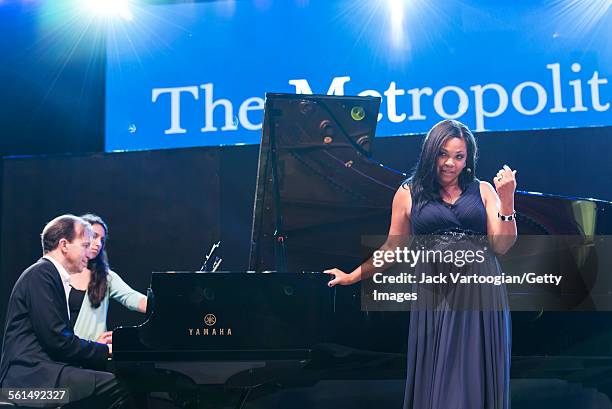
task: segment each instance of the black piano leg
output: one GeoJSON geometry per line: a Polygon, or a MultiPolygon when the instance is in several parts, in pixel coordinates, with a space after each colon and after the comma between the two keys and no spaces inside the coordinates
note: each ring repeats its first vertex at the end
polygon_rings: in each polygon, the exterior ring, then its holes
{"type": "Polygon", "coordinates": [[[252,388],[244,388],[242,392],[239,400],[236,406],[236,409],[243,409],[243,408],[245,405],[251,392],[252,388]]]}

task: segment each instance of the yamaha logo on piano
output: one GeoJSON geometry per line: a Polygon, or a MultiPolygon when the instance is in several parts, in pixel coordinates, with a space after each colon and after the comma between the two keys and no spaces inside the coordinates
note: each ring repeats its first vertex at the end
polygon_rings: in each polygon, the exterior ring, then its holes
{"type": "Polygon", "coordinates": [[[216,316],[213,314],[206,314],[204,318],[204,321],[207,326],[213,326],[216,322],[216,316]]]}
{"type": "Polygon", "coordinates": [[[217,323],[217,319],[215,315],[211,313],[207,313],[204,317],[203,321],[205,325],[203,328],[189,328],[188,331],[189,336],[232,336],[232,328],[216,328],[215,325],[217,323]]]}

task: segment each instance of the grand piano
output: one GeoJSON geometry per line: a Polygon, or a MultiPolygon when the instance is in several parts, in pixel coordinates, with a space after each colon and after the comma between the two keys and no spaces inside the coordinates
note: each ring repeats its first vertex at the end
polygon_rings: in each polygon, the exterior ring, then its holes
{"type": "MultiPolygon", "coordinates": [[[[375,398],[369,405],[352,387],[354,400],[343,401],[344,408],[391,404],[401,405],[405,367],[405,353],[409,314],[405,311],[372,311],[362,308],[360,286],[327,288],[329,277],[320,270],[333,266],[350,269],[368,258],[372,245],[364,246],[363,237],[382,237],[387,233],[392,197],[407,175],[381,164],[371,156],[380,98],[267,93],[254,207],[249,270],[240,272],[170,272],[152,273],[146,322],[138,326],[116,328],[113,337],[115,371],[142,393],[163,392],[179,407],[206,407],[211,401],[228,399],[234,407],[257,407],[257,398],[282,391],[299,390],[311,398],[292,400],[290,407],[321,407],[338,405],[332,398],[313,399],[317,385],[332,381],[386,381],[396,389],[387,392],[385,404],[375,398]]],[[[580,294],[562,308],[563,312],[537,311],[513,313],[513,376],[573,377],[591,367],[606,372],[610,366],[612,335],[599,325],[584,325],[590,320],[601,321],[601,314],[575,312],[594,287],[593,277],[609,260],[597,238],[612,232],[611,204],[603,201],[518,192],[516,199],[519,235],[573,237],[569,242],[561,239],[551,257],[571,266],[580,294]],[[564,331],[580,327],[587,338],[598,340],[601,347],[573,341],[564,331]],[[533,334],[541,335],[542,343],[533,340],[533,334]]],[[[514,248],[506,258],[511,262],[538,256],[529,244],[514,248]]],[[[612,389],[609,384],[595,376],[588,381],[608,394],[612,389]]],[[[598,289],[605,292],[611,286],[600,283],[598,289]]]]}

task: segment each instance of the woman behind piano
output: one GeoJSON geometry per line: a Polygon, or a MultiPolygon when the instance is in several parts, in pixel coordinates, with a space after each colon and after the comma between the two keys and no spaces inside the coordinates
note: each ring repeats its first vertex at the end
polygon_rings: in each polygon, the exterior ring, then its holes
{"type": "MultiPolygon", "coordinates": [[[[427,308],[413,308],[410,317],[407,354],[407,378],[405,390],[404,408],[457,409],[508,409],[511,332],[507,295],[504,286],[490,286],[485,289],[460,290],[458,286],[440,286],[436,291],[418,293],[419,303],[423,296],[427,308]],[[439,304],[441,293],[445,302],[456,295],[460,294],[459,299],[484,294],[491,308],[454,308],[439,304]]],[[[515,171],[504,165],[493,180],[495,187],[474,177],[477,149],[475,140],[469,129],[461,123],[453,120],[445,120],[436,124],[427,134],[413,175],[402,184],[395,194],[388,238],[380,250],[396,248],[400,242],[405,244],[409,236],[417,240],[421,237],[483,237],[495,253],[503,254],[513,245],[517,234],[514,216],[515,171]]],[[[337,269],[325,270],[333,277],[329,285],[349,285],[371,276],[381,269],[374,269],[371,258],[349,274],[337,269]]],[[[495,256],[492,252],[489,263],[485,267],[471,266],[470,274],[502,275],[495,256]]],[[[437,272],[447,267],[435,265],[422,267],[422,271],[437,272]]]]}
{"type": "Polygon", "coordinates": [[[112,332],[107,330],[106,324],[109,299],[114,299],[129,309],[145,313],[147,305],[147,300],[146,296],[136,291],[124,282],[119,275],[110,269],[105,247],[108,231],[107,225],[99,216],[92,214],[86,214],[81,217],[92,225],[94,234],[91,241],[88,257],[89,259],[87,267],[79,274],[72,274],[70,281],[71,288],[68,301],[70,312],[70,320],[76,335],[81,338],[108,344],[112,343],[112,332]]]}

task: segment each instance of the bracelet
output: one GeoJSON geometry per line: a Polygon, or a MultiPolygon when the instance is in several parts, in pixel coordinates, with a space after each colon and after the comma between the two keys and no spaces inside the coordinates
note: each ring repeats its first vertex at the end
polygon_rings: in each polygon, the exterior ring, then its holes
{"type": "Polygon", "coordinates": [[[497,217],[502,221],[515,221],[516,219],[516,211],[513,211],[511,215],[502,215],[502,214],[498,212],[497,217]]]}

